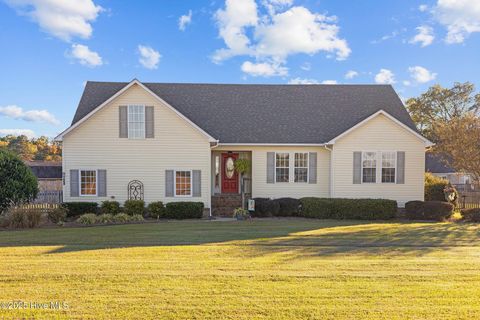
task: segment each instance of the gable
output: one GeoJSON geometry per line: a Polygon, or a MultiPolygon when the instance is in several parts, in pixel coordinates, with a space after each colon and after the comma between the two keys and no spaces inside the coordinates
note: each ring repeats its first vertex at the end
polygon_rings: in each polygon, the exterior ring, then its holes
{"type": "Polygon", "coordinates": [[[427,146],[431,146],[432,144],[429,140],[425,138],[384,111],[382,110],[364,120],[349,129],[333,139],[327,144],[335,144],[348,141],[349,142],[356,143],[356,141],[375,141],[375,147],[392,148],[392,141],[398,140],[399,141],[414,143],[421,143],[427,146]]]}
{"type": "MultiPolygon", "coordinates": [[[[190,120],[183,115],[139,82],[137,80],[133,80],[132,82],[121,87],[116,87],[116,89],[121,88],[112,96],[106,98],[106,94],[101,100],[97,97],[93,98],[89,97],[93,94],[87,89],[82,96],[81,103],[86,100],[98,102],[104,100],[102,103],[88,113],[86,109],[82,108],[78,108],[71,126],[61,133],[54,139],[58,140],[62,140],[65,135],[74,130],[85,122],[94,117],[106,108],[111,108],[115,106],[135,104],[140,104],[160,107],[170,112],[180,119],[192,129],[196,130],[199,133],[205,138],[212,142],[216,140],[190,120]],[[85,114],[81,119],[75,120],[78,115],[82,115],[85,114]]],[[[114,117],[118,122],[118,117],[114,117]]]]}

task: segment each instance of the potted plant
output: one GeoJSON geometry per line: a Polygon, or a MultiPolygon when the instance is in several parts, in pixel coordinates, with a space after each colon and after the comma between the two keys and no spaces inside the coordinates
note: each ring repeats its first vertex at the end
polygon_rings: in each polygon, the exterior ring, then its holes
{"type": "Polygon", "coordinates": [[[250,216],[248,210],[241,208],[237,208],[234,210],[233,217],[234,218],[235,218],[238,220],[245,220],[250,219],[250,216]]]}

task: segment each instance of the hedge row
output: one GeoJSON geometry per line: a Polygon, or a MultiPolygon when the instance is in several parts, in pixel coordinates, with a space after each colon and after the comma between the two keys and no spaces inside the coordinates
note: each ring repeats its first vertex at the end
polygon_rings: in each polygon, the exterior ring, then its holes
{"type": "Polygon", "coordinates": [[[189,219],[202,218],[203,214],[204,206],[202,202],[173,202],[169,203],[165,206],[161,201],[150,203],[146,209],[144,200],[126,200],[122,209],[118,201],[103,201],[100,209],[96,202],[75,202],[63,203],[62,205],[68,213],[69,218],[70,217],[78,216],[90,213],[91,214],[107,214],[115,216],[121,213],[124,213],[130,216],[134,216],[139,215],[144,216],[148,216],[159,219],[189,219]]]}
{"type": "Polygon", "coordinates": [[[327,219],[344,219],[367,220],[386,220],[394,218],[397,212],[397,202],[393,200],[379,199],[356,199],[334,198],[318,198],[309,197],[300,199],[302,205],[301,216],[310,218],[327,219]]]}
{"type": "Polygon", "coordinates": [[[263,198],[255,198],[255,210],[252,215],[256,217],[287,216],[299,216],[311,218],[326,219],[347,219],[370,220],[387,220],[395,217],[397,210],[397,201],[380,199],[362,199],[320,198],[309,197],[300,199],[286,198],[273,199],[263,198]]]}
{"type": "Polygon", "coordinates": [[[454,205],[450,203],[443,201],[411,201],[406,203],[405,207],[406,211],[406,217],[411,220],[425,220],[444,221],[448,219],[453,215],[454,211],[454,205]]]}

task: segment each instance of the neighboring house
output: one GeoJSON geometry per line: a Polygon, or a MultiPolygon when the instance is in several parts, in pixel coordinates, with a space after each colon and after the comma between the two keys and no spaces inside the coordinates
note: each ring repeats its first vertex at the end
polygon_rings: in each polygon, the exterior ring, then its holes
{"type": "Polygon", "coordinates": [[[105,82],[87,82],[71,126],[56,138],[63,141],[64,201],[99,201],[115,199],[121,202],[131,198],[142,198],[147,202],[202,201],[206,208],[221,206],[223,197],[236,200],[242,185],[239,176],[233,169],[234,160],[242,157],[251,159],[252,169],[245,179],[244,187],[251,197],[310,197],[383,198],[397,200],[401,207],[408,200],[424,200],[425,147],[432,144],[419,134],[401,101],[390,85],[259,85],[181,84],[144,83],[134,80],[129,83],[105,82]]]}
{"type": "Polygon", "coordinates": [[[38,180],[39,189],[42,193],[42,191],[61,191],[63,186],[62,185],[62,162],[36,161],[29,161],[25,163],[30,167],[30,168],[38,180]]]}
{"type": "Polygon", "coordinates": [[[452,184],[457,185],[469,185],[473,183],[473,178],[470,174],[459,172],[453,168],[448,165],[446,161],[446,157],[438,154],[427,152],[426,155],[425,167],[426,171],[431,173],[436,176],[443,178],[447,180],[452,184]]]}

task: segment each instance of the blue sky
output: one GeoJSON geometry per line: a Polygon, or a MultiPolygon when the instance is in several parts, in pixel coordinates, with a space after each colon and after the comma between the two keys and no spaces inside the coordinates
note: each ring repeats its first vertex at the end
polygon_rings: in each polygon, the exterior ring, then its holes
{"type": "Polygon", "coordinates": [[[0,71],[0,135],[27,129],[29,135],[53,137],[69,125],[81,95],[85,81],[129,81],[134,78],[147,82],[267,83],[277,84],[298,83],[392,83],[402,99],[418,95],[435,83],[450,87],[455,82],[469,81],[480,87],[480,0],[381,1],[375,0],[205,0],[114,1],[100,0],[76,0],[70,4],[63,0],[0,0],[0,71]]]}

